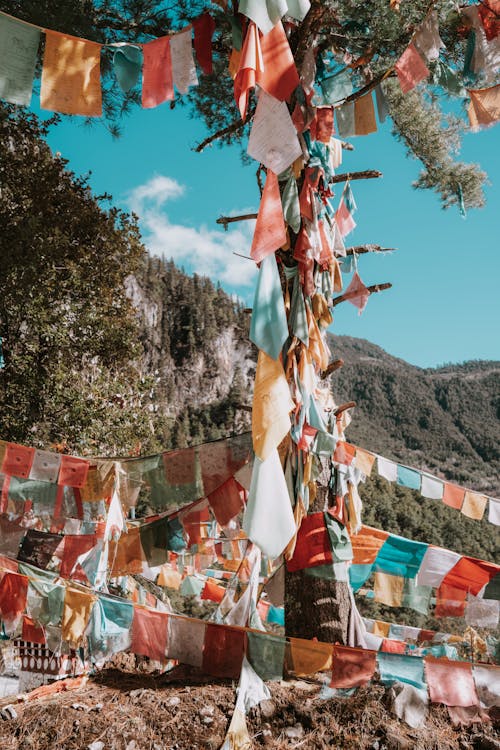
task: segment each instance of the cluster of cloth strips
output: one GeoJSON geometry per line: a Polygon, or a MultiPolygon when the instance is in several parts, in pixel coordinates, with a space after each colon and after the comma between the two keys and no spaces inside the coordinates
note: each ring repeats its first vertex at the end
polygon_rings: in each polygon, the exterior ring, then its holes
{"type": "MultiPolygon", "coordinates": [[[[317,63],[318,51],[311,48],[299,72],[296,67],[284,27],[292,28],[304,20],[310,8],[310,0],[276,0],[264,4],[253,0],[240,0],[236,13],[232,10],[213,15],[206,11],[182,29],[144,43],[119,41],[103,44],[71,36],[17,19],[4,13],[0,15],[0,96],[10,102],[27,106],[31,100],[34,76],[42,32],[45,44],[42,68],[40,102],[43,109],[88,117],[102,115],[101,58],[103,48],[114,49],[113,64],[116,78],[123,92],[127,93],[142,81],[142,107],[155,107],[174,98],[176,90],[181,95],[198,82],[195,60],[205,74],[212,74],[212,42],[214,33],[230,22],[232,30],[232,48],[228,62],[228,72],[234,78],[235,98],[242,117],[246,117],[249,89],[256,85],[277,102],[287,101],[300,85],[313,106],[336,108],[338,132],[342,137],[367,134],[377,130],[371,90],[350,103],[356,85],[364,86],[363,63],[346,66],[341,57],[328,54],[317,63]]],[[[464,70],[458,70],[446,56],[445,46],[440,37],[438,17],[432,2],[423,23],[414,31],[405,50],[385,73],[395,72],[404,94],[431,75],[431,82],[453,96],[470,96],[469,119],[473,129],[499,120],[500,85],[472,89],[479,81],[490,85],[500,67],[500,32],[494,0],[461,8],[469,43],[464,70]]],[[[388,112],[381,85],[375,89],[379,117],[382,122],[388,112]]]]}

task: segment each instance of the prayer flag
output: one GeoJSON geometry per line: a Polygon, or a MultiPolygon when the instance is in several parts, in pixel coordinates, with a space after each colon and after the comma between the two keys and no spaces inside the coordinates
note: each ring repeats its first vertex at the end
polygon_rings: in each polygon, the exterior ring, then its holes
{"type": "MultiPolygon", "coordinates": [[[[256,110],[248,142],[247,153],[256,160],[264,164],[270,170],[276,174],[281,174],[303,154],[296,130],[286,104],[269,95],[264,91],[260,91],[256,110]]],[[[281,246],[282,242],[275,249],[281,246]]]]}
{"type": "Polygon", "coordinates": [[[309,514],[304,517],[297,533],[297,538],[293,555],[286,563],[288,571],[292,572],[317,566],[322,566],[333,562],[333,558],[329,534],[325,522],[325,518],[323,512],[309,514]]]}
{"type": "MultiPolygon", "coordinates": [[[[342,194],[340,204],[335,214],[335,221],[340,233],[343,238],[349,234],[356,226],[353,215],[357,208],[349,182],[347,182],[342,194]]],[[[356,271],[355,275],[359,279],[356,271]]]]}
{"type": "Polygon", "coordinates": [[[10,623],[18,618],[24,611],[26,607],[28,588],[28,578],[24,575],[8,572],[4,573],[0,581],[0,614],[2,619],[10,623]]]}
{"type": "Polygon", "coordinates": [[[343,293],[342,297],[358,308],[360,314],[362,313],[369,299],[370,293],[362,281],[357,271],[353,275],[353,276],[349,285],[343,293]]]}
{"type": "Polygon", "coordinates": [[[474,520],[480,520],[483,518],[487,501],[487,497],[483,495],[466,490],[463,504],[461,510],[462,514],[474,520]]]}
{"type": "Polygon", "coordinates": [[[403,93],[406,93],[415,87],[418,83],[429,75],[429,71],[424,62],[421,56],[413,43],[411,43],[396,63],[395,68],[401,87],[403,93]]]}
{"type": "Polygon", "coordinates": [[[259,32],[255,23],[249,22],[241,53],[239,68],[234,79],[234,96],[240,112],[242,120],[245,120],[247,111],[249,94],[250,89],[255,87],[259,74],[263,71],[264,65],[259,32]]]}
{"type": "Polygon", "coordinates": [[[143,62],[143,53],[141,48],[135,45],[125,44],[121,44],[114,53],[113,64],[116,77],[120,87],[124,93],[128,93],[137,83],[141,73],[143,62]]]}
{"type": "Polygon", "coordinates": [[[172,100],[174,96],[170,42],[170,37],[166,36],[152,41],[143,45],[144,62],[143,67],[142,100],[142,107],[147,108],[155,107],[168,100],[172,100]]]}
{"type": "Polygon", "coordinates": [[[264,257],[261,263],[254,300],[250,328],[249,338],[259,349],[264,351],[268,356],[275,360],[280,356],[283,347],[289,335],[285,309],[276,257],[274,253],[264,257]]]}
{"type": "Polygon", "coordinates": [[[190,25],[182,31],[172,35],[170,38],[170,45],[173,82],[180,94],[186,94],[190,86],[197,86],[198,80],[192,50],[192,30],[190,25]]]}
{"type": "Polygon", "coordinates": [[[334,688],[348,688],[357,687],[365,685],[370,681],[374,674],[376,666],[376,659],[377,653],[373,651],[352,648],[334,645],[333,650],[333,665],[332,676],[330,685],[334,688]]]}
{"type": "MultiPolygon", "coordinates": [[[[274,254],[286,241],[286,230],[283,216],[278,179],[274,172],[268,170],[257,218],[250,255],[258,264],[269,254],[274,254]]],[[[267,292],[271,291],[270,286],[275,287],[274,282],[277,270],[274,274],[272,265],[268,263],[268,270],[265,275],[267,292]]],[[[257,287],[257,293],[262,282],[259,277],[259,283],[257,287]]],[[[270,355],[273,359],[277,358],[278,354],[270,355]]],[[[274,259],[274,267],[276,270],[276,263],[274,259]]]]}
{"type": "Polygon", "coordinates": [[[373,103],[372,93],[369,92],[354,102],[355,135],[366,135],[377,131],[374,106],[373,103]]]}
{"type": "Polygon", "coordinates": [[[467,90],[470,97],[470,104],[468,109],[468,113],[470,125],[473,130],[478,130],[483,126],[488,126],[494,124],[500,120],[500,84],[489,88],[474,90],[467,90]]]}
{"type": "Polygon", "coordinates": [[[58,485],[70,486],[74,488],[80,488],[84,486],[86,481],[89,468],[89,462],[78,458],[66,455],[62,455],[58,481],[58,485]]]}
{"type": "Polygon", "coordinates": [[[0,19],[0,97],[11,103],[23,106],[29,106],[31,101],[33,81],[40,38],[40,32],[37,28],[21,23],[16,20],[2,15],[0,19]]]}
{"type": "Polygon", "coordinates": [[[287,655],[287,662],[290,661],[289,668],[298,676],[311,676],[320,671],[326,670],[331,668],[333,649],[332,644],[323,643],[309,640],[294,638],[289,638],[289,651],[287,655]]]}
{"type": "Polygon", "coordinates": [[[135,606],[132,624],[132,638],[130,648],[131,652],[140,655],[147,656],[156,661],[162,662],[166,661],[167,645],[168,622],[169,618],[167,614],[163,612],[150,610],[140,606],[135,606]]]}
{"type": "Polygon", "coordinates": [[[290,420],[289,413],[294,407],[281,361],[271,359],[265,352],[259,351],[255,380],[252,413],[252,431],[253,443],[255,454],[264,461],[290,431],[290,420]]]}
{"type": "Polygon", "coordinates": [[[420,472],[398,464],[397,469],[397,483],[402,486],[412,489],[416,490],[420,490],[421,478],[420,472]]]}
{"type": "Polygon", "coordinates": [[[194,35],[194,46],[197,60],[204,73],[208,75],[213,72],[212,59],[212,39],[216,25],[214,20],[208,12],[205,12],[193,21],[194,35]]]}
{"type": "Polygon", "coordinates": [[[257,83],[262,89],[275,98],[281,101],[288,101],[292,93],[299,85],[300,81],[288,40],[281,22],[279,20],[270,32],[262,36],[260,41],[261,45],[263,64],[262,70],[257,72],[257,83]]]}
{"type": "Polygon", "coordinates": [[[6,475],[24,478],[28,478],[34,458],[35,449],[11,443],[7,443],[1,471],[6,475]]]}
{"type": "Polygon", "coordinates": [[[464,489],[456,485],[446,482],[445,481],[442,502],[451,507],[460,510],[463,503],[465,493],[464,489]]]}
{"type": "Polygon", "coordinates": [[[189,619],[178,616],[169,616],[168,623],[167,657],[170,659],[175,659],[182,663],[201,668],[203,659],[203,646],[205,637],[206,623],[202,621],[189,619]]]}
{"type": "Polygon", "coordinates": [[[397,607],[401,606],[403,597],[404,578],[400,576],[380,572],[376,572],[374,578],[374,597],[375,601],[391,607],[397,607]]]}
{"type": "Polygon", "coordinates": [[[446,575],[456,564],[460,558],[459,554],[446,549],[429,545],[422,560],[417,576],[417,584],[438,588],[446,575]]]}
{"type": "Polygon", "coordinates": [[[101,45],[96,43],[51,31],[46,29],[44,60],[41,81],[40,104],[41,108],[62,113],[86,116],[102,116],[102,99],[100,75],[100,65],[101,45]]]}
{"type": "Polygon", "coordinates": [[[442,703],[448,706],[466,707],[479,705],[478,698],[472,675],[472,667],[470,663],[454,661],[427,656],[424,660],[425,664],[425,673],[430,695],[431,701],[435,703],[442,703]]]}
{"type": "Polygon", "coordinates": [[[92,594],[68,586],[65,591],[62,618],[62,629],[61,633],[62,639],[69,642],[72,647],[76,647],[80,645],[86,630],[94,604],[95,598],[92,594]]]}
{"type": "Polygon", "coordinates": [[[442,500],[444,489],[444,483],[435,478],[422,473],[421,480],[421,487],[420,491],[423,497],[435,500],[442,500]]]}
{"type": "Polygon", "coordinates": [[[243,630],[207,623],[205,633],[203,652],[202,670],[207,673],[219,677],[237,679],[240,673],[245,650],[246,634],[243,630]]]}

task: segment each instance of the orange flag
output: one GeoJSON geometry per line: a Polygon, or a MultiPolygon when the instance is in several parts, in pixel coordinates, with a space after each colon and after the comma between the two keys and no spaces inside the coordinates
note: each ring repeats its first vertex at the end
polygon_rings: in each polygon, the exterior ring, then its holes
{"type": "Polygon", "coordinates": [[[377,131],[377,127],[373,102],[371,91],[355,101],[355,135],[366,135],[377,131]]]}
{"type": "Polygon", "coordinates": [[[284,220],[278,180],[277,176],[272,171],[268,170],[257,218],[250,255],[259,264],[265,257],[279,249],[286,241],[286,229],[284,220]]]}
{"type": "Polygon", "coordinates": [[[281,101],[287,101],[300,82],[299,77],[294,61],[290,46],[281,21],[279,21],[270,32],[261,37],[261,46],[263,61],[263,70],[259,74],[257,80],[258,85],[275,98],[281,101]]]}
{"type": "Polygon", "coordinates": [[[100,63],[101,45],[96,43],[51,31],[46,31],[45,49],[41,81],[40,108],[62,113],[86,116],[102,116],[102,98],[100,76],[100,63]]]}
{"type": "Polygon", "coordinates": [[[264,461],[279,444],[288,433],[291,428],[289,414],[294,407],[281,361],[271,359],[264,351],[259,352],[255,381],[252,414],[252,435],[255,454],[264,461]]]}
{"type": "Polygon", "coordinates": [[[472,129],[477,130],[482,126],[488,126],[493,124],[500,120],[500,84],[495,86],[483,89],[468,91],[471,100],[468,110],[469,121],[472,129]]]}
{"type": "Polygon", "coordinates": [[[257,80],[258,74],[263,71],[264,64],[260,42],[260,37],[258,29],[254,22],[250,22],[247,31],[241,53],[239,68],[234,80],[234,92],[235,98],[243,121],[245,119],[248,105],[249,90],[255,87],[257,80]]]}
{"type": "Polygon", "coordinates": [[[147,108],[155,107],[164,102],[174,98],[170,38],[166,36],[152,41],[143,46],[143,73],[142,96],[142,107],[147,108]]]}

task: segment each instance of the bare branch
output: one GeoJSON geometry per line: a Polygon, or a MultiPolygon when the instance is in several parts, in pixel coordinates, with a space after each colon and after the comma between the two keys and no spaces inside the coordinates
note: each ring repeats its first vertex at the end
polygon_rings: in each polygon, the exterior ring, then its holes
{"type": "MultiPolygon", "coordinates": [[[[383,284],[378,284],[367,287],[367,291],[368,291],[370,295],[376,293],[392,288],[392,283],[381,283],[383,284]]],[[[348,294],[341,295],[333,299],[332,306],[334,307],[343,302],[348,301],[351,297],[356,295],[350,293],[348,294]]]]}
{"type": "Polygon", "coordinates": [[[236,133],[244,127],[253,117],[255,113],[255,107],[249,108],[249,110],[245,119],[243,120],[239,119],[233,122],[224,128],[210,135],[201,142],[192,150],[198,153],[202,152],[206,147],[215,141],[225,137],[226,136],[236,133]]]}
{"type": "Polygon", "coordinates": [[[332,361],[328,366],[321,374],[322,379],[325,379],[335,371],[341,368],[344,364],[344,359],[337,359],[332,361]]]}
{"type": "Polygon", "coordinates": [[[355,254],[358,255],[369,253],[373,253],[392,252],[396,251],[396,248],[384,248],[378,245],[369,243],[363,245],[353,246],[346,249],[346,255],[350,256],[355,254]]]}
{"type": "Polygon", "coordinates": [[[371,179],[383,177],[382,173],[376,170],[364,170],[364,171],[348,173],[344,173],[334,176],[330,179],[330,183],[334,184],[350,180],[371,179]]]}

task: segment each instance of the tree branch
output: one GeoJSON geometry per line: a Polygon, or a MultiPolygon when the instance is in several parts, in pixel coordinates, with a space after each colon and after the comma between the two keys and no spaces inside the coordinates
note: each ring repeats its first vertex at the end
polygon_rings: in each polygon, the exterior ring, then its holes
{"type": "Polygon", "coordinates": [[[336,359],[330,363],[326,369],[321,373],[321,379],[325,379],[335,371],[341,368],[344,364],[344,359],[336,359]]]}
{"type": "Polygon", "coordinates": [[[226,136],[236,133],[244,127],[253,117],[255,113],[255,107],[249,108],[249,110],[245,119],[243,120],[239,119],[231,123],[224,128],[212,134],[206,138],[191,150],[198,153],[202,152],[206,147],[215,141],[225,137],[226,136]]]}
{"type": "Polygon", "coordinates": [[[383,177],[382,173],[376,170],[367,170],[363,171],[348,173],[344,173],[337,175],[333,176],[330,180],[330,184],[334,184],[351,180],[370,179],[383,177]]]}
{"type": "Polygon", "coordinates": [[[223,225],[225,230],[227,231],[227,225],[231,223],[248,220],[255,219],[257,218],[257,213],[250,213],[246,214],[232,217],[224,216],[220,216],[216,221],[217,224],[223,225]]]}
{"type": "MultiPolygon", "coordinates": [[[[381,283],[383,284],[378,284],[367,287],[367,291],[368,291],[370,295],[376,293],[392,288],[392,283],[381,283]]],[[[341,303],[350,299],[354,295],[350,294],[345,294],[334,298],[332,302],[332,306],[334,307],[341,303]]]]}
{"type": "Polygon", "coordinates": [[[384,248],[378,245],[374,244],[366,244],[362,245],[354,246],[346,248],[346,255],[350,256],[355,254],[358,255],[374,252],[376,253],[381,252],[393,252],[397,250],[394,248],[384,248]]]}

